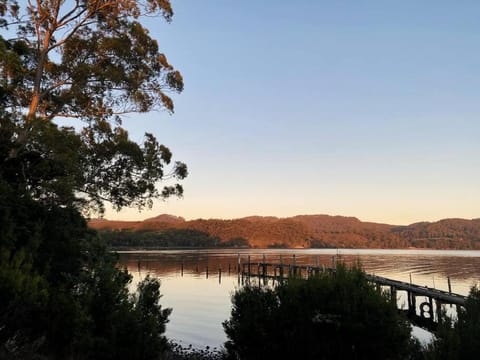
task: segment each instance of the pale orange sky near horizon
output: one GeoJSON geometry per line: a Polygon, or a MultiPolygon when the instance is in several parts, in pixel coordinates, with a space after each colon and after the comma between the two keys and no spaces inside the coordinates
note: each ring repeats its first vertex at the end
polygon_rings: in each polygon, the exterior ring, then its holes
{"type": "Polygon", "coordinates": [[[145,209],[140,212],[136,209],[128,208],[118,212],[108,208],[104,218],[114,220],[142,220],[162,214],[168,214],[183,217],[188,220],[202,218],[233,219],[255,215],[262,216],[288,217],[298,215],[314,215],[321,214],[335,216],[335,215],[355,217],[362,221],[366,221],[396,225],[406,225],[417,222],[426,221],[432,222],[447,218],[462,218],[469,219],[480,218],[476,214],[476,203],[471,203],[469,208],[464,206],[467,193],[457,199],[448,199],[453,205],[450,212],[441,207],[442,199],[426,201],[424,208],[410,208],[409,200],[404,195],[403,199],[392,199],[386,196],[368,200],[357,195],[354,202],[354,189],[351,195],[335,200],[331,195],[323,197],[325,203],[323,207],[315,204],[318,197],[307,199],[297,198],[293,201],[289,199],[283,203],[271,201],[267,203],[262,198],[257,201],[239,198],[237,203],[226,202],[230,205],[225,206],[225,202],[214,197],[210,198],[191,194],[194,189],[190,191],[187,184],[185,197],[181,199],[169,199],[165,201],[156,201],[152,210],[145,209]],[[370,205],[362,207],[363,202],[370,205]]]}
{"type": "Polygon", "coordinates": [[[173,0],[175,14],[171,25],[153,18],[144,21],[173,65],[181,71],[185,81],[185,92],[174,97],[175,113],[171,116],[163,112],[126,116],[123,123],[134,140],[141,141],[144,132],[149,131],[172,150],[175,159],[188,164],[190,176],[183,183],[185,190],[184,198],[156,202],[152,211],[123,210],[119,213],[108,211],[105,218],[128,220],[143,219],[165,213],[188,218],[236,218],[254,215],[286,217],[301,214],[320,214],[354,216],[361,220],[399,225],[450,218],[480,218],[480,28],[478,21],[480,2],[453,3],[430,0],[390,2],[376,0],[316,1],[293,2],[284,0],[254,2],[173,0]]]}

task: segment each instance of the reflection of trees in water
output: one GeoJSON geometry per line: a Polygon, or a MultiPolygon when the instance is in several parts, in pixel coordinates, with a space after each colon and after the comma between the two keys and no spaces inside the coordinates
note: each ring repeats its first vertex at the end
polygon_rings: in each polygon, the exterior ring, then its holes
{"type": "MultiPolygon", "coordinates": [[[[314,255],[297,253],[293,254],[270,253],[264,254],[260,252],[250,253],[242,252],[241,257],[241,262],[246,263],[250,255],[250,261],[255,263],[263,261],[264,255],[267,262],[282,262],[286,264],[304,264],[331,267],[334,263],[343,262],[348,266],[359,262],[366,272],[371,273],[405,279],[411,273],[417,278],[421,276],[426,277],[433,277],[446,280],[449,276],[453,282],[465,281],[470,282],[480,280],[480,257],[441,256],[433,255],[378,254],[374,255],[368,254],[355,255],[349,254],[324,254],[314,255]]],[[[223,274],[228,274],[229,268],[232,275],[236,273],[238,261],[238,253],[179,252],[172,253],[129,253],[120,254],[120,267],[126,267],[131,272],[150,272],[160,277],[181,275],[182,263],[184,274],[205,274],[208,268],[209,273],[213,276],[221,269],[223,274]]]]}
{"type": "MultiPolygon", "coordinates": [[[[222,273],[226,273],[230,270],[231,273],[236,273],[238,260],[237,255],[233,256],[207,254],[203,253],[181,255],[183,254],[161,254],[157,253],[153,254],[135,253],[137,254],[121,254],[119,263],[121,267],[125,267],[131,272],[151,272],[160,277],[176,275],[180,275],[182,270],[182,262],[184,274],[204,274],[208,270],[211,275],[216,274],[220,268],[222,273]]],[[[245,257],[242,261],[247,261],[245,257]]]]}

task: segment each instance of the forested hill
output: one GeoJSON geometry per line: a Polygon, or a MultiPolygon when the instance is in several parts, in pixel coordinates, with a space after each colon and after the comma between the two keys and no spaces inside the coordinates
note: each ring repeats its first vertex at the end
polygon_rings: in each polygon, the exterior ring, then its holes
{"type": "Polygon", "coordinates": [[[107,231],[121,232],[124,236],[129,234],[134,237],[137,233],[150,234],[150,238],[155,238],[154,234],[164,234],[168,232],[170,237],[177,230],[183,230],[178,234],[185,234],[185,230],[191,230],[216,240],[220,245],[225,242],[232,244],[232,240],[244,239],[251,247],[265,248],[270,247],[291,247],[378,248],[406,248],[410,247],[440,249],[480,249],[480,219],[469,220],[463,219],[446,219],[435,222],[425,222],[417,223],[406,226],[397,226],[377,223],[363,222],[356,218],[352,217],[321,215],[303,215],[286,218],[252,216],[244,218],[228,220],[212,219],[200,219],[187,221],[182,218],[169,215],[162,215],[142,221],[113,221],[102,219],[90,219],[90,227],[100,230],[107,231]]]}

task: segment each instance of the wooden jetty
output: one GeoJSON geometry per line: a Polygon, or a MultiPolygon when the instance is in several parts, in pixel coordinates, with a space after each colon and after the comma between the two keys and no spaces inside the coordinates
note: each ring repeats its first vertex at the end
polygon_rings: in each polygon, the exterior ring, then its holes
{"type": "MultiPolygon", "coordinates": [[[[435,331],[442,318],[441,314],[445,305],[452,305],[458,307],[465,307],[466,296],[461,295],[432,288],[404,282],[366,273],[367,280],[379,289],[390,293],[391,299],[396,304],[400,311],[405,312],[411,322],[418,326],[425,328],[431,331],[435,331]],[[402,305],[407,305],[406,310],[402,305]],[[400,296],[397,294],[403,292],[400,296]]],[[[293,257],[293,264],[275,263],[266,262],[264,257],[262,262],[251,263],[249,258],[247,263],[239,264],[239,276],[241,275],[242,282],[249,281],[251,277],[263,279],[264,283],[270,279],[274,281],[284,281],[290,278],[296,278],[307,279],[318,274],[325,273],[334,274],[336,270],[334,267],[318,266],[318,260],[316,266],[302,265],[297,265],[293,257]]]]}

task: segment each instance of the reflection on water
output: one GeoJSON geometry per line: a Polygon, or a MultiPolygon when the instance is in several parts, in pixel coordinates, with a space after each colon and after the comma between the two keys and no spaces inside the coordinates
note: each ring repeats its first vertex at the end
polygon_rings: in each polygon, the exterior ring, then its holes
{"type": "Polygon", "coordinates": [[[167,336],[176,340],[185,345],[218,347],[226,340],[221,324],[230,315],[230,296],[239,284],[237,274],[238,259],[245,263],[250,255],[251,262],[261,262],[264,258],[270,262],[277,262],[316,265],[329,267],[336,262],[341,261],[349,265],[359,262],[366,272],[402,281],[414,283],[448,291],[447,277],[451,278],[452,292],[467,295],[471,286],[480,281],[480,251],[389,250],[336,250],[332,249],[284,250],[214,250],[176,250],[133,252],[120,253],[119,267],[126,267],[134,277],[134,284],[150,274],[161,279],[162,305],[174,308],[167,329],[167,336]]]}

